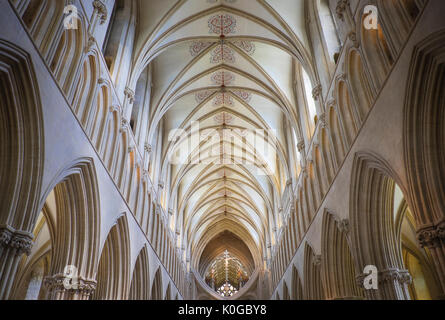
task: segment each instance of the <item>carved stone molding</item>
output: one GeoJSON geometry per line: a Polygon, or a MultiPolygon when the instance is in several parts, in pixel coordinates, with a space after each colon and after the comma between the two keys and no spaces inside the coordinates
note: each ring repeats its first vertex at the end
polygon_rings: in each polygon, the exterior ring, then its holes
{"type": "Polygon", "coordinates": [[[120,131],[122,132],[128,130],[128,120],[126,120],[126,119],[122,117],[121,122],[121,127],[120,131]]]}
{"type": "Polygon", "coordinates": [[[304,140],[302,140],[298,142],[297,147],[299,152],[301,153],[305,148],[305,144],[304,140]]]}
{"type": "Polygon", "coordinates": [[[348,39],[352,41],[353,47],[358,48],[360,45],[359,41],[355,32],[354,33],[353,31],[348,34],[348,39]]]}
{"type": "Polygon", "coordinates": [[[314,87],[312,91],[312,95],[314,100],[315,100],[316,102],[322,93],[322,88],[321,84],[318,84],[318,85],[314,87]]]}
{"type": "Polygon", "coordinates": [[[86,296],[90,296],[96,290],[97,282],[94,280],[87,280],[80,277],[71,277],[64,274],[56,274],[58,275],[46,277],[44,280],[44,284],[50,292],[67,292],[71,294],[80,294],[86,296]]]}
{"type": "Polygon", "coordinates": [[[445,239],[445,221],[442,222],[435,226],[426,227],[421,229],[417,231],[417,237],[419,244],[423,247],[432,248],[436,248],[442,246],[445,239]]]}
{"type": "Polygon", "coordinates": [[[99,17],[99,22],[101,25],[105,23],[107,19],[108,15],[108,13],[107,9],[105,5],[102,1],[98,0],[94,0],[93,2],[93,6],[96,13],[99,17]]]}
{"type": "Polygon", "coordinates": [[[396,281],[402,284],[410,284],[412,280],[411,276],[407,270],[389,269],[379,273],[379,282],[383,283],[386,282],[392,282],[396,281]]]}
{"type": "Polygon", "coordinates": [[[345,233],[349,233],[350,227],[349,220],[347,219],[343,219],[337,222],[337,226],[340,232],[345,233]]]}
{"type": "Polygon", "coordinates": [[[349,5],[349,0],[340,0],[337,2],[336,11],[337,17],[342,21],[344,21],[345,16],[344,15],[346,10],[349,5]]]}
{"type": "Polygon", "coordinates": [[[152,146],[150,144],[146,143],[144,146],[145,153],[146,152],[150,154],[152,151],[152,146]]]}
{"type": "Polygon", "coordinates": [[[129,100],[130,104],[133,104],[134,103],[135,95],[134,91],[128,87],[126,87],[124,91],[124,93],[127,99],[129,100]]]}
{"type": "Polygon", "coordinates": [[[90,52],[94,45],[95,45],[96,41],[96,40],[93,35],[89,34],[88,35],[88,40],[84,50],[85,52],[86,53],[90,52]]]}
{"type": "Polygon", "coordinates": [[[25,253],[25,254],[29,255],[31,251],[33,244],[33,238],[32,234],[24,232],[14,230],[8,226],[0,228],[0,245],[4,247],[14,249],[17,256],[19,256],[25,253]]]}
{"type": "Polygon", "coordinates": [[[321,128],[328,128],[328,126],[326,118],[326,113],[322,113],[319,117],[319,121],[321,128]]]}
{"type": "MultiPolygon", "coordinates": [[[[387,269],[378,273],[378,283],[380,284],[391,283],[397,282],[402,285],[408,285],[412,282],[412,278],[408,270],[391,269],[387,269]]],[[[359,287],[364,288],[364,279],[370,274],[361,274],[356,277],[356,281],[359,287]]]]}

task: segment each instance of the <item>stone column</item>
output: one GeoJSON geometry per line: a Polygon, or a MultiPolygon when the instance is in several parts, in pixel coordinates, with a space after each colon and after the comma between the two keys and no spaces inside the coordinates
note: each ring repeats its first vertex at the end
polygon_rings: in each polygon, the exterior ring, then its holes
{"type": "Polygon", "coordinates": [[[8,226],[1,226],[0,229],[0,300],[5,300],[9,298],[11,289],[15,278],[19,262],[23,254],[29,255],[33,244],[32,240],[33,236],[32,234],[24,231],[18,231],[8,226]]]}
{"type": "Polygon", "coordinates": [[[445,219],[443,221],[435,225],[427,227],[421,228],[417,231],[417,238],[421,246],[428,249],[431,254],[432,259],[434,263],[433,266],[439,279],[442,293],[442,298],[445,299],[445,219]]]}

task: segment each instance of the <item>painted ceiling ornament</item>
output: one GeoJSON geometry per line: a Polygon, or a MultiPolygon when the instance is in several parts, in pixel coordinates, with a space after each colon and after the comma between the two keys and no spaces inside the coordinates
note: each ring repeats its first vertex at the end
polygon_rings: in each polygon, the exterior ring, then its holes
{"type": "Polygon", "coordinates": [[[211,52],[211,56],[210,61],[212,64],[223,63],[235,63],[235,55],[233,49],[226,45],[222,44],[214,48],[211,52]]]}
{"type": "Polygon", "coordinates": [[[235,80],[235,76],[231,73],[226,71],[218,71],[211,76],[211,82],[216,85],[221,86],[226,86],[231,84],[235,80]]]}
{"type": "Polygon", "coordinates": [[[194,41],[191,45],[189,49],[191,56],[194,57],[198,56],[201,52],[205,50],[212,45],[212,42],[198,41],[194,41]]]}
{"type": "Polygon", "coordinates": [[[195,95],[195,99],[197,103],[201,103],[212,95],[213,92],[210,90],[201,90],[203,91],[196,92],[195,95]]]}
{"type": "Polygon", "coordinates": [[[249,55],[253,55],[255,51],[256,48],[254,43],[252,41],[246,40],[238,40],[232,42],[233,44],[242,50],[247,54],[249,55]]]}
{"type": "Polygon", "coordinates": [[[220,35],[224,35],[231,34],[235,33],[236,23],[236,19],[232,16],[228,14],[218,14],[220,15],[215,15],[211,17],[208,21],[209,33],[214,33],[220,35]]]}
{"type": "Polygon", "coordinates": [[[232,123],[234,119],[233,120],[233,116],[227,113],[224,112],[219,114],[214,117],[214,120],[217,125],[221,125],[228,124],[232,123]]]}
{"type": "Polygon", "coordinates": [[[233,107],[234,106],[234,102],[232,97],[230,94],[223,92],[221,92],[216,95],[213,101],[213,106],[218,107],[222,105],[229,107],[233,107]]]}
{"type": "Polygon", "coordinates": [[[232,94],[234,94],[241,99],[247,103],[249,103],[252,97],[252,94],[249,92],[244,90],[236,89],[231,91],[234,93],[232,94]]]}

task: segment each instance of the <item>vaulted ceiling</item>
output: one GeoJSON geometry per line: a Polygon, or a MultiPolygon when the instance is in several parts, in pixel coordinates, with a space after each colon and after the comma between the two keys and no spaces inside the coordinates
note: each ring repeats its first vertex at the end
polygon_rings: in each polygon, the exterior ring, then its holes
{"type": "MultiPolygon", "coordinates": [[[[225,249],[211,241],[218,236],[223,244],[224,235],[234,235],[243,242],[253,258],[255,267],[262,267],[267,254],[267,244],[273,243],[273,231],[279,224],[278,213],[286,183],[291,177],[289,155],[287,126],[299,133],[299,110],[295,91],[296,71],[301,64],[305,69],[312,70],[305,27],[304,0],[152,0],[140,2],[139,30],[136,45],[135,70],[131,77],[135,84],[142,71],[149,67],[152,75],[152,109],[149,137],[154,138],[159,127],[164,131],[161,176],[170,182],[166,184],[167,201],[164,209],[173,211],[172,229],[179,232],[179,245],[185,249],[184,257],[190,257],[191,267],[198,269],[203,251],[206,259],[219,256],[225,249]],[[209,253],[209,242],[214,252],[209,253]]],[[[235,253],[241,261],[250,261],[251,257],[243,249],[235,253]]],[[[234,243],[230,238],[226,243],[234,243]]]]}

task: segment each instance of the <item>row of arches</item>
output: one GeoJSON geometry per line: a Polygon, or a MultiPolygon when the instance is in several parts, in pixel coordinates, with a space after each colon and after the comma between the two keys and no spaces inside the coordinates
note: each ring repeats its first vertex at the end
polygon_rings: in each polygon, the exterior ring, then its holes
{"type": "Polygon", "coordinates": [[[402,190],[394,179],[398,179],[387,163],[376,155],[368,153],[360,153],[355,156],[351,185],[351,218],[342,220],[326,209],[323,215],[321,237],[321,254],[317,255],[311,245],[306,241],[304,245],[302,278],[295,263],[288,270],[289,276],[285,277],[275,295],[277,299],[317,300],[348,299],[440,299],[442,292],[440,284],[440,275],[434,265],[434,257],[429,249],[422,247],[416,240],[416,226],[413,215],[402,190]],[[377,269],[377,288],[366,288],[367,265],[377,269]]]}
{"type": "MultiPolygon", "coordinates": [[[[116,46],[120,40],[119,35],[127,41],[132,41],[131,21],[126,21],[134,16],[134,4],[130,3],[117,2],[109,29],[120,29],[104,43],[104,51],[108,58],[113,51],[120,58],[108,68],[101,58],[102,54],[96,43],[95,39],[88,35],[87,24],[82,11],[77,11],[76,29],[64,29],[64,7],[70,4],[59,1],[38,1],[17,1],[13,3],[45,61],[66,97],[83,128],[122,194],[147,237],[153,241],[153,246],[159,249],[159,255],[177,282],[181,282],[181,262],[177,256],[165,218],[159,219],[156,213],[156,193],[149,178],[149,172],[156,169],[149,166],[150,150],[146,147],[145,153],[141,154],[134,136],[131,124],[126,121],[124,105],[119,102],[119,95],[115,93],[119,88],[117,77],[123,77],[118,71],[127,62],[129,53],[116,50],[116,46]],[[52,19],[55,15],[59,19],[52,19]]],[[[160,216],[165,216],[166,212],[160,212],[160,216]]]]}
{"type": "Polygon", "coordinates": [[[124,213],[119,217],[109,231],[103,247],[99,249],[99,234],[100,214],[98,214],[97,198],[98,194],[94,173],[94,165],[90,159],[82,159],[74,163],[54,180],[59,181],[48,195],[34,229],[34,244],[29,256],[22,256],[19,263],[10,296],[11,299],[61,299],[65,300],[76,299],[113,300],[129,299],[142,300],[149,299],[160,300],[173,297],[172,285],[168,283],[167,290],[163,286],[163,277],[161,267],[157,267],[156,272],[150,273],[153,264],[149,264],[148,246],[141,248],[132,272],[130,268],[130,244],[127,218],[124,213]]]}
{"type": "MultiPolygon", "coordinates": [[[[298,147],[290,152],[294,154],[293,158],[298,162],[297,167],[301,164],[302,170],[296,169],[297,183],[297,190],[295,194],[295,200],[300,203],[295,206],[301,209],[301,214],[295,218],[290,215],[290,223],[297,231],[297,238],[301,239],[311,221],[313,216],[337,172],[341,166],[372,106],[372,102],[376,97],[376,92],[373,88],[376,83],[372,77],[367,66],[374,64],[366,57],[378,55],[371,52],[377,47],[362,35],[361,40],[362,45],[359,46],[355,37],[351,37],[351,42],[343,45],[350,49],[344,49],[343,74],[337,70],[337,76],[331,79],[332,83],[331,98],[324,99],[320,94],[314,95],[321,107],[315,117],[310,116],[308,121],[311,122],[313,117],[315,127],[312,134],[308,133],[304,140],[293,142],[298,147]],[[362,58],[365,54],[365,64],[362,58]],[[306,194],[306,199],[300,196],[306,194]]],[[[314,104],[313,98],[306,93],[307,106],[314,104]]],[[[378,73],[386,78],[389,68],[384,72],[378,73]]],[[[384,34],[380,34],[381,41],[385,42],[384,34]]],[[[377,88],[381,88],[381,83],[377,84],[377,88]]],[[[289,256],[283,260],[288,262],[289,256]]],[[[320,76],[324,70],[319,70],[320,76]]],[[[292,138],[297,139],[295,133],[292,138]]],[[[308,81],[304,81],[306,87],[308,81]]],[[[288,242],[289,238],[283,241],[288,242]]]]}
{"type": "MultiPolygon", "coordinates": [[[[97,244],[90,243],[98,235],[99,217],[98,190],[86,189],[95,179],[91,159],[84,159],[63,171],[64,176],[57,176],[58,183],[50,192],[57,201],[58,229],[48,217],[38,217],[39,210],[43,205],[38,197],[44,191],[40,190],[44,156],[43,127],[38,85],[35,79],[32,63],[27,53],[2,39],[1,58],[3,63],[2,96],[12,103],[2,111],[3,137],[9,137],[2,146],[2,181],[6,182],[4,192],[12,192],[2,203],[2,238],[5,245],[1,247],[2,261],[2,298],[8,297],[12,290],[14,277],[23,262],[22,254],[31,252],[33,227],[37,221],[44,221],[51,236],[51,254],[46,253],[38,263],[37,279],[41,278],[41,270],[46,275],[55,275],[53,279],[47,281],[49,287],[61,289],[59,275],[63,274],[64,267],[73,261],[77,261],[82,284],[88,297],[94,291],[96,274],[92,271],[99,267],[93,260],[98,253],[97,244]],[[81,229],[90,236],[79,240],[73,234],[82,234],[81,229]],[[12,156],[13,150],[17,150],[17,159],[12,156]],[[18,96],[19,90],[26,92],[18,96]],[[18,102],[17,96],[24,100],[18,102]],[[69,234],[73,235],[67,240],[69,234]]],[[[113,107],[115,99],[109,82],[102,78],[103,69],[92,39],[88,39],[83,15],[80,11],[76,30],[63,30],[63,1],[12,1],[40,52],[86,132],[110,172],[115,178],[146,234],[151,230],[153,242],[158,246],[161,258],[178,285],[183,277],[182,266],[176,256],[163,220],[153,221],[155,202],[134,151],[128,152],[129,144],[125,128],[122,124],[120,106],[113,107]],[[54,15],[61,19],[51,19],[54,15]]],[[[113,243],[124,241],[112,237],[105,246],[107,254],[102,257],[99,270],[107,270],[108,274],[99,273],[102,283],[112,284],[116,267],[107,269],[113,256],[113,243]]],[[[115,298],[117,294],[124,296],[129,295],[118,286],[113,292],[105,291],[100,288],[95,297],[115,298]]],[[[67,298],[66,294],[52,292],[50,296],[44,293],[32,297],[67,298]]],[[[77,293],[75,298],[86,298],[77,293]]]]}
{"type": "MultiPolygon", "coordinates": [[[[366,50],[370,51],[370,48],[366,48],[366,39],[362,37],[360,47],[352,46],[347,55],[348,59],[345,65],[347,71],[346,75],[342,75],[336,78],[334,92],[337,96],[325,103],[329,111],[328,129],[331,134],[329,147],[334,151],[331,158],[332,163],[340,165],[347,154],[351,145],[369,110],[375,97],[375,91],[374,87],[381,87],[382,81],[376,81],[372,75],[368,76],[366,65],[381,65],[381,62],[372,63],[366,58],[370,53],[365,54],[365,66],[363,63],[361,57],[366,50]]],[[[272,283],[278,284],[282,274],[285,272],[296,250],[301,242],[302,236],[297,236],[300,240],[296,242],[291,236],[294,233],[285,231],[280,249],[276,250],[277,254],[272,266],[273,269],[279,268],[273,278],[272,283]],[[296,247],[293,243],[297,243],[296,247]]],[[[291,213],[286,227],[292,230],[296,230],[296,233],[305,229],[298,228],[298,219],[302,220],[306,217],[310,222],[310,216],[298,203],[298,192],[297,195],[297,205],[291,208],[296,214],[295,218],[291,213]]],[[[430,262],[429,270],[436,268],[436,274],[442,275],[441,271],[437,272],[441,267],[440,259],[433,259],[435,263],[430,262]]],[[[414,154],[413,145],[414,138],[411,134],[416,131],[411,128],[410,133],[412,139],[405,142],[405,148],[414,154]]],[[[422,257],[417,254],[414,260],[412,251],[404,249],[403,254],[406,257],[411,257],[412,261],[420,261],[422,257]]],[[[410,24],[411,28],[424,3],[419,2],[416,6],[415,15],[412,16],[412,21],[410,24]]],[[[415,297],[419,294],[413,290],[411,286],[408,286],[405,292],[405,297],[409,296],[406,292],[409,292],[411,297],[415,297]]],[[[433,225],[437,226],[440,225],[441,218],[434,218],[430,216],[428,220],[433,221],[433,225]]],[[[383,41],[384,35],[380,26],[376,33],[380,39],[379,41],[383,41]]],[[[425,113],[425,104],[420,104],[412,107],[425,113]]],[[[379,72],[384,80],[389,71],[389,67],[385,72],[379,72]]],[[[420,230],[425,223],[425,218],[415,229],[420,230]]],[[[417,92],[411,84],[406,91],[417,92]]],[[[322,174],[325,178],[330,176],[329,169],[322,174]]],[[[415,197],[426,193],[417,189],[415,197]]],[[[382,45],[373,45],[373,51],[377,48],[382,48],[382,45]]],[[[434,199],[439,199],[442,197],[435,194],[434,199]]],[[[436,145],[436,150],[440,150],[442,146],[436,145]]],[[[432,178],[427,181],[435,181],[438,179],[432,178]]],[[[437,83],[440,83],[440,79],[436,78],[437,83]]],[[[433,125],[432,127],[439,128],[440,126],[433,125]]],[[[426,154],[432,154],[431,149],[426,154]]],[[[428,164],[428,166],[435,162],[431,161],[428,164]]],[[[423,165],[426,165],[426,161],[422,161],[423,165]]],[[[420,181],[415,181],[415,186],[420,181]]],[[[394,62],[394,58],[391,58],[392,63],[394,62]]],[[[417,121],[413,120],[412,125],[417,121]]],[[[433,81],[428,82],[432,85],[433,81]]],[[[415,76],[418,78],[418,72],[415,76]]],[[[412,262],[414,265],[418,262],[412,262]]],[[[412,4],[405,3],[409,6],[412,4]]]]}
{"type": "MultiPolygon", "coordinates": [[[[294,199],[295,203],[289,215],[289,225],[297,241],[292,240],[293,245],[288,255],[282,258],[281,268],[285,267],[311,223],[323,199],[349,151],[371,107],[371,97],[367,98],[369,92],[366,77],[363,72],[364,68],[358,51],[354,48],[350,51],[347,69],[349,77],[343,74],[335,79],[334,97],[326,103],[326,111],[320,118],[320,122],[315,131],[313,139],[308,146],[304,142],[298,151],[301,155],[302,171],[298,178],[294,199]]],[[[284,243],[291,241],[286,236],[284,243]]]]}

